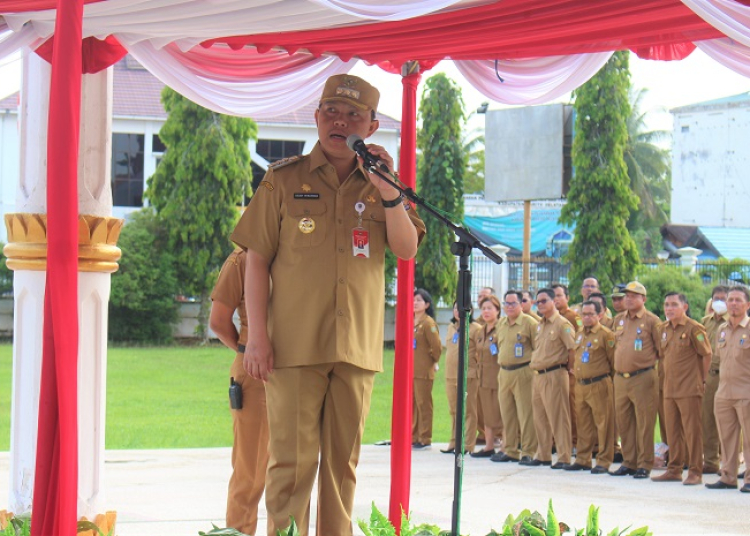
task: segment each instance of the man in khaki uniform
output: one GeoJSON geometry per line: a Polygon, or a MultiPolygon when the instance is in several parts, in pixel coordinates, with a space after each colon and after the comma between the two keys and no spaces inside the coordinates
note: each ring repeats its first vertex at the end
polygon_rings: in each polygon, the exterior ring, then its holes
{"type": "Polygon", "coordinates": [[[654,432],[658,403],[658,376],[656,370],[660,318],[645,309],[647,290],[641,283],[634,281],[627,284],[624,290],[626,311],[617,315],[614,322],[616,342],[614,387],[615,399],[615,413],[618,429],[621,435],[623,462],[620,468],[610,474],[617,476],[631,475],[638,479],[648,478],[654,462],[654,432]]]}
{"type": "Polygon", "coordinates": [[[577,334],[574,366],[576,381],[576,409],[578,425],[578,445],[575,463],[568,466],[565,470],[589,470],[594,474],[603,474],[607,472],[614,456],[614,421],[612,376],[614,364],[614,334],[600,323],[598,318],[602,311],[598,302],[591,300],[583,302],[581,312],[584,329],[577,334]],[[600,447],[597,457],[597,465],[591,469],[593,447],[598,443],[600,447]]]}
{"type": "MultiPolygon", "coordinates": [[[[328,78],[315,116],[319,140],[310,154],[271,165],[234,232],[231,240],[247,251],[245,289],[249,331],[243,366],[251,377],[265,381],[270,435],[266,495],[269,536],[289,526],[292,515],[304,536],[308,533],[311,492],[317,475],[318,483],[317,535],[352,535],[351,518],[362,432],[369,407],[375,372],[382,370],[382,330],[384,314],[384,258],[386,244],[400,259],[414,258],[424,226],[411,205],[401,201],[398,191],[367,171],[345,141],[352,133],[366,139],[378,129],[376,110],[379,98],[378,90],[356,76],[338,75],[328,78]],[[270,293],[269,275],[274,287],[270,293]]],[[[392,169],[393,158],[380,146],[367,145],[371,154],[392,169]]]]}
{"type": "Polygon", "coordinates": [[[599,323],[603,326],[611,330],[613,330],[614,320],[608,308],[607,299],[605,295],[598,291],[590,293],[589,300],[591,301],[595,301],[599,303],[601,311],[598,315],[599,323]]]}
{"type": "Polygon", "coordinates": [[[704,326],[687,316],[688,303],[683,293],[671,292],[665,295],[664,308],[667,321],[660,325],[660,348],[661,364],[664,368],[664,388],[665,422],[670,440],[670,454],[667,469],[663,474],[651,478],[655,482],[682,481],[683,465],[688,464],[688,474],[682,484],[687,485],[696,485],[702,483],[703,451],[701,417],[702,398],[706,376],[711,358],[711,348],[704,326]]]}
{"type": "Polygon", "coordinates": [[[534,373],[532,384],[532,402],[534,423],[538,442],[536,457],[523,465],[537,466],[551,464],[553,438],[557,448],[558,460],[551,468],[562,469],[570,462],[572,451],[569,399],[569,375],[573,364],[574,333],[573,326],[558,313],[554,303],[554,290],[545,287],[537,292],[537,307],[543,317],[537,328],[536,347],[533,352],[530,366],[534,373]]]}
{"type": "MultiPolygon", "coordinates": [[[[750,319],[747,315],[750,308],[750,293],[745,286],[729,287],[727,302],[729,320],[719,328],[717,344],[721,366],[720,382],[715,398],[715,413],[721,444],[721,458],[720,479],[716,482],[705,486],[711,489],[737,489],[740,438],[742,438],[742,449],[746,466],[750,461],[750,319]]],[[[750,494],[750,470],[745,470],[743,484],[740,491],[750,494]]]]}
{"type": "Polygon", "coordinates": [[[534,302],[534,299],[530,291],[522,291],[522,295],[521,306],[523,313],[532,317],[538,322],[541,320],[541,317],[533,311],[532,307],[534,302]]]}
{"type": "Polygon", "coordinates": [[[619,314],[626,311],[625,302],[624,297],[625,299],[624,287],[627,285],[622,285],[618,284],[614,289],[610,297],[612,301],[612,307],[615,315],[619,314]]]}
{"type": "Polygon", "coordinates": [[[536,433],[534,427],[531,398],[533,373],[529,367],[533,350],[536,346],[535,339],[538,322],[531,317],[521,312],[522,293],[512,290],[505,293],[504,304],[506,315],[498,321],[497,335],[499,348],[498,361],[500,368],[498,376],[499,389],[498,393],[500,409],[504,430],[504,439],[505,451],[497,453],[490,458],[495,462],[506,462],[523,460],[530,461],[536,452],[537,446],[536,433]]]}
{"type": "Polygon", "coordinates": [[[712,289],[712,298],[711,302],[712,312],[700,321],[706,329],[707,334],[712,350],[712,358],[706,381],[702,407],[703,449],[704,453],[703,474],[719,473],[719,439],[714,410],[714,398],[719,384],[720,366],[719,357],[716,344],[719,332],[719,326],[728,320],[726,301],[728,288],[720,284],[712,289]]]}
{"type": "MultiPolygon", "coordinates": [[[[555,306],[561,316],[568,320],[576,332],[583,328],[580,316],[568,306],[569,294],[567,286],[560,284],[553,284],[551,287],[555,294],[555,306]]],[[[576,407],[575,396],[575,376],[572,371],[569,377],[569,401],[571,429],[572,446],[575,447],[577,442],[577,428],[575,408],[576,407]]]]}
{"type": "Polygon", "coordinates": [[[239,385],[242,393],[242,407],[231,411],[233,422],[233,443],[231,460],[233,469],[228,488],[226,526],[247,534],[256,534],[259,501],[263,493],[268,459],[268,425],[264,382],[248,377],[242,365],[247,338],[247,318],[244,300],[244,278],[246,263],[246,253],[238,247],[225,261],[211,296],[213,303],[209,320],[210,327],[225,346],[237,352],[230,370],[231,380],[239,385]],[[235,309],[239,315],[240,329],[238,333],[233,320],[235,309]]]}

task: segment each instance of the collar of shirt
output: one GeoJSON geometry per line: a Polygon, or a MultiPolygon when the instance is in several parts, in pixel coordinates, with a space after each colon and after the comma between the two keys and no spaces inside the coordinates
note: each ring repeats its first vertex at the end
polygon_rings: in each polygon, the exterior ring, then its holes
{"type": "Polygon", "coordinates": [[[557,318],[561,316],[559,312],[555,310],[552,316],[548,318],[546,316],[542,316],[541,324],[542,323],[550,323],[554,322],[557,318]]]}
{"type": "MultiPolygon", "coordinates": [[[[319,142],[316,143],[309,155],[309,169],[311,173],[315,170],[326,165],[331,165],[321,147],[319,142]]],[[[350,175],[354,175],[364,181],[367,177],[366,172],[359,162],[357,160],[357,165],[350,175]],[[359,174],[355,173],[359,170],[359,174]]]]}
{"type": "Polygon", "coordinates": [[[645,307],[633,315],[632,316],[630,311],[627,311],[626,316],[631,319],[634,318],[639,318],[639,319],[643,317],[646,311],[645,307]]]}
{"type": "MultiPolygon", "coordinates": [[[[739,322],[739,323],[737,327],[747,328],[750,323],[750,317],[746,316],[739,322]]],[[[736,328],[732,326],[731,322],[727,319],[726,325],[728,329],[732,330],[736,329],[736,328]]]]}
{"type": "Polygon", "coordinates": [[[685,326],[687,323],[687,315],[685,315],[678,321],[676,326],[674,326],[671,320],[668,320],[667,323],[670,326],[674,329],[679,326],[685,326]]]}
{"type": "Polygon", "coordinates": [[[585,327],[584,325],[584,330],[587,334],[590,333],[597,333],[601,328],[602,327],[600,323],[597,323],[595,326],[591,327],[585,327]]]}

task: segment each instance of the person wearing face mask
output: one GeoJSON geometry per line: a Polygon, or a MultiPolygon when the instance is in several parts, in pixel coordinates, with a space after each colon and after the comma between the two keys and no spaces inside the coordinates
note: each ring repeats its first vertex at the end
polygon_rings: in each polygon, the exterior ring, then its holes
{"type": "Polygon", "coordinates": [[[702,410],[703,444],[704,453],[703,474],[718,473],[720,460],[719,447],[720,443],[714,410],[714,398],[719,385],[719,378],[720,362],[716,344],[720,325],[728,320],[726,300],[728,288],[719,284],[713,288],[710,305],[711,311],[708,315],[702,318],[701,323],[705,327],[712,350],[712,357],[710,367],[706,379],[705,392],[703,397],[702,410]]]}

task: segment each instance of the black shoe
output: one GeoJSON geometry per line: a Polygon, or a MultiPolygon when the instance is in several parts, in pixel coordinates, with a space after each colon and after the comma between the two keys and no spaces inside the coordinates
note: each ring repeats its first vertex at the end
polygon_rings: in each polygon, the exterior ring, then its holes
{"type": "Polygon", "coordinates": [[[643,468],[638,468],[633,475],[633,478],[638,479],[645,479],[649,477],[650,475],[650,471],[643,468]]]}
{"type": "Polygon", "coordinates": [[[512,457],[505,453],[501,452],[497,452],[497,453],[490,457],[491,461],[496,462],[518,462],[520,459],[512,457]]]}
{"type": "Polygon", "coordinates": [[[533,459],[529,456],[522,456],[519,461],[519,465],[526,465],[533,459]]]}
{"type": "Polygon", "coordinates": [[[469,455],[474,458],[488,458],[492,457],[495,453],[495,451],[493,450],[483,450],[485,449],[474,452],[473,452],[469,455]]]}
{"type": "Polygon", "coordinates": [[[622,463],[623,461],[623,456],[621,452],[616,452],[614,455],[613,459],[613,463],[622,463]]]}
{"type": "Polygon", "coordinates": [[[745,493],[750,493],[750,484],[745,484],[741,489],[740,487],[740,492],[745,493]]]}
{"type": "Polygon", "coordinates": [[[745,472],[744,471],[738,474],[738,479],[744,479],[745,475],[745,472]]]}
{"type": "Polygon", "coordinates": [[[589,471],[593,474],[603,474],[608,472],[608,470],[602,466],[598,465],[597,465],[589,471]]]}
{"type": "Polygon", "coordinates": [[[624,466],[620,466],[616,471],[612,472],[610,470],[609,474],[613,476],[628,476],[635,475],[636,471],[633,469],[628,468],[624,466]]]}
{"type": "Polygon", "coordinates": [[[720,480],[716,482],[711,484],[705,483],[705,487],[709,489],[737,489],[737,484],[732,485],[724,482],[720,480]]]}
{"type": "Polygon", "coordinates": [[[563,462],[558,462],[553,465],[551,465],[551,469],[556,470],[563,469],[567,470],[569,466],[571,465],[563,462]]]}
{"type": "Polygon", "coordinates": [[[590,470],[590,467],[588,467],[584,465],[576,463],[572,463],[574,464],[567,464],[567,466],[563,468],[567,471],[575,471],[590,470]]]}
{"type": "Polygon", "coordinates": [[[519,465],[532,466],[551,466],[551,461],[543,461],[535,458],[525,462],[523,460],[519,462],[519,465]]]}
{"type": "Polygon", "coordinates": [[[446,454],[455,454],[455,449],[453,448],[448,448],[446,449],[440,449],[440,452],[446,454]]]}
{"type": "Polygon", "coordinates": [[[415,450],[424,450],[430,448],[430,444],[424,444],[420,442],[414,442],[416,443],[412,443],[412,449],[415,450]]]}

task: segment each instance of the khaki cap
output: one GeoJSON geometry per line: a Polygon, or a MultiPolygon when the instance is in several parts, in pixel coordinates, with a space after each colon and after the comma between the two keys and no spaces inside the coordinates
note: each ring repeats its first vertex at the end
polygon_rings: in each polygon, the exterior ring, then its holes
{"type": "Polygon", "coordinates": [[[622,298],[625,296],[624,292],[625,284],[617,284],[613,289],[611,294],[610,297],[613,298],[622,298]]]}
{"type": "Polygon", "coordinates": [[[630,292],[641,295],[646,296],[647,292],[644,285],[636,281],[631,281],[633,282],[628,283],[623,290],[625,292],[630,292]]]}
{"type": "Polygon", "coordinates": [[[356,76],[346,74],[330,76],[325,85],[320,101],[321,103],[335,101],[341,101],[346,102],[360,109],[377,111],[380,94],[377,89],[364,80],[356,76]]]}

